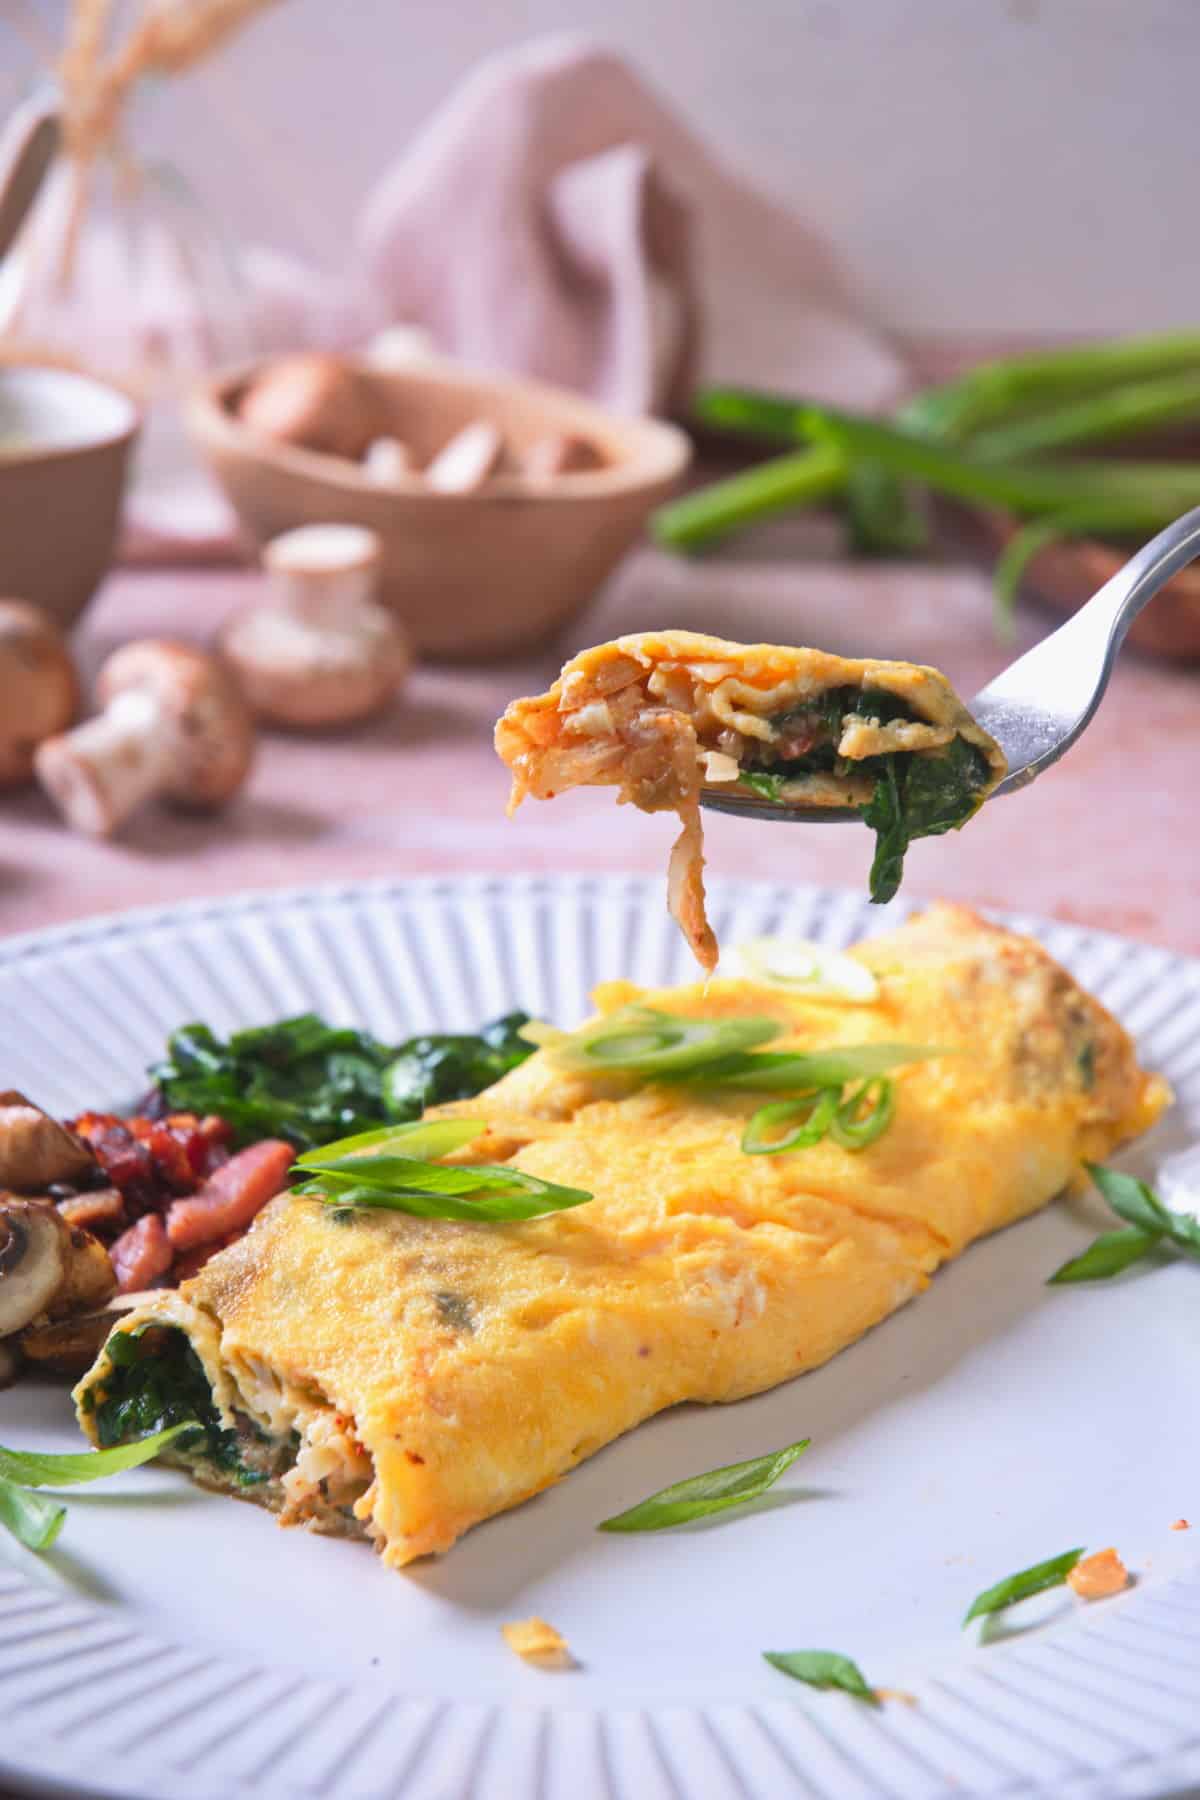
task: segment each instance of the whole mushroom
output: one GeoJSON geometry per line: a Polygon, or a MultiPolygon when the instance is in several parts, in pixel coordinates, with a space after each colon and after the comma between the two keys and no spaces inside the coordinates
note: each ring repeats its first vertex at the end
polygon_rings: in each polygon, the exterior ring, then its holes
{"type": "Polygon", "coordinates": [[[185,808],[212,809],[230,800],[245,783],[254,757],[254,730],[249,710],[233,678],[217,659],[189,645],[158,639],[133,642],[114,653],[100,671],[95,694],[103,711],[74,730],[43,742],[35,756],[35,771],[40,782],[73,828],[94,836],[110,835],[141,803],[155,796],[185,808]]]}
{"type": "Polygon", "coordinates": [[[398,623],[374,598],[382,547],[375,532],[349,524],[301,527],[272,540],[263,553],[271,592],[267,602],[238,613],[224,627],[219,642],[223,658],[235,672],[256,715],[279,725],[318,728],[350,724],[377,712],[392,698],[408,671],[411,655],[398,623]]]}
{"type": "Polygon", "coordinates": [[[19,600],[0,601],[0,789],[16,786],[33,779],[35,750],[43,740],[68,728],[78,709],[79,689],[74,663],[60,630],[42,610],[19,600]]]}
{"type": "Polygon", "coordinates": [[[361,458],[372,440],[384,433],[384,423],[370,376],[339,357],[316,352],[283,357],[267,365],[244,393],[238,407],[238,416],[246,428],[273,441],[354,460],[361,458]]]}

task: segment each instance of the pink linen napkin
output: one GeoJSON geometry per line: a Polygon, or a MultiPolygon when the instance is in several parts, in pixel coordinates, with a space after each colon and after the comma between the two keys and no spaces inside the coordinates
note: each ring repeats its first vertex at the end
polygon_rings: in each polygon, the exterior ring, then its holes
{"type": "MultiPolygon", "coordinates": [[[[799,218],[724,164],[620,55],[575,36],[555,36],[494,56],[468,75],[365,199],[346,275],[334,282],[273,251],[247,253],[251,335],[262,350],[358,348],[396,322],[423,328],[440,354],[581,389],[621,412],[680,410],[698,379],[780,387],[869,409],[891,403],[904,387],[904,367],[882,333],[861,318],[830,249],[799,218]]],[[[189,548],[227,525],[214,513],[205,528],[193,493],[188,518],[179,492],[175,523],[189,548]]],[[[172,487],[160,482],[155,500],[154,543],[159,552],[172,541],[172,487]]]]}

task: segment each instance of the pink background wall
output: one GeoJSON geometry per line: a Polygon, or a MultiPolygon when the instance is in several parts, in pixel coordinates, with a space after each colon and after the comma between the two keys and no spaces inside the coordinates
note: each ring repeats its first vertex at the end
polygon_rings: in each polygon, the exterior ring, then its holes
{"type": "MultiPolygon", "coordinates": [[[[1194,320],[1200,300],[1200,237],[1194,229],[1200,125],[1194,82],[1200,61],[1200,5],[1192,0],[710,0],[286,0],[214,67],[175,84],[147,109],[145,141],[178,160],[236,234],[295,248],[332,268],[345,249],[353,206],[369,181],[477,57],[549,30],[589,30],[630,54],[718,146],[826,231],[844,252],[865,298],[882,320],[913,332],[1129,329],[1194,320]]],[[[26,78],[28,55],[0,18],[0,102],[26,78]]],[[[56,26],[63,0],[25,0],[56,26]]]]}

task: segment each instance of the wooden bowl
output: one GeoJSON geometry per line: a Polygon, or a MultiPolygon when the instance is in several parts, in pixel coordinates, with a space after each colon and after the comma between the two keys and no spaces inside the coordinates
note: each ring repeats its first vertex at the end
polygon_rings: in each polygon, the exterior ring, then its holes
{"type": "Polygon", "coordinates": [[[381,432],[407,444],[421,467],[465,425],[482,418],[494,422],[517,453],[553,433],[581,434],[602,453],[603,466],[538,485],[501,473],[473,494],[432,492],[415,473],[385,487],[370,481],[355,462],[271,442],[247,430],[236,417],[239,400],[263,364],[226,374],[194,391],[187,410],[189,428],[248,533],[259,544],[300,525],[329,522],[362,524],[376,531],[383,543],[383,601],[399,615],[418,650],[430,656],[456,660],[505,656],[549,639],[582,608],[642,530],[649,512],[670,493],[691,455],[686,434],[657,420],[618,417],[568,391],[438,363],[400,370],[373,370],[362,364],[377,397],[381,432]]]}
{"type": "Polygon", "coordinates": [[[66,629],[76,623],[112,561],[129,456],[139,425],[138,409],[125,394],[80,372],[24,364],[0,365],[0,596],[36,602],[66,629]]]}

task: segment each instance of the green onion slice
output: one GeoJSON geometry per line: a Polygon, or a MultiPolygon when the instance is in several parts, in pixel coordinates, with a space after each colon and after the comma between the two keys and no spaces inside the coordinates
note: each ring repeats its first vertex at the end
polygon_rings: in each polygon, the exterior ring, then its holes
{"type": "Polygon", "coordinates": [[[10,1481],[0,1478],[0,1521],[24,1547],[39,1553],[48,1550],[58,1537],[66,1516],[66,1507],[24,1489],[10,1481]]]}
{"type": "Polygon", "coordinates": [[[895,1107],[894,1083],[884,1075],[868,1079],[852,1091],[840,1104],[828,1127],[830,1137],[843,1149],[852,1152],[860,1151],[879,1138],[891,1123],[895,1107]]]}
{"type": "Polygon", "coordinates": [[[1068,1575],[1083,1554],[1083,1548],[1079,1547],[1037,1564],[1006,1578],[978,1595],[964,1618],[964,1626],[978,1617],[994,1613],[1065,1582],[1068,1575]]]}
{"type": "Polygon", "coordinates": [[[765,1660],[781,1672],[814,1687],[840,1689],[876,1706],[880,1704],[879,1697],[867,1682],[858,1665],[851,1659],[835,1652],[813,1650],[785,1652],[763,1652],[765,1660]]]}
{"type": "Polygon", "coordinates": [[[764,1494],[787,1468],[808,1448],[811,1440],[806,1438],[775,1452],[687,1478],[664,1489],[600,1524],[599,1530],[624,1533],[662,1530],[683,1524],[741,1505],[764,1494]]]}
{"type": "Polygon", "coordinates": [[[841,1091],[838,1087],[830,1087],[813,1094],[771,1103],[759,1108],[748,1121],[741,1140],[741,1149],[748,1154],[774,1155],[810,1147],[821,1141],[837,1116],[841,1091]]]}
{"type": "Polygon", "coordinates": [[[369,1150],[376,1154],[408,1159],[435,1158],[449,1154],[463,1147],[486,1130],[486,1120],[457,1118],[420,1120],[408,1124],[392,1125],[336,1140],[320,1149],[308,1151],[298,1158],[295,1167],[308,1170],[330,1166],[351,1155],[358,1155],[369,1150]]]}
{"type": "Polygon", "coordinates": [[[649,1078],[690,1075],[781,1035],[783,1025],[759,1016],[700,1021],[640,1005],[630,1005],[569,1035],[566,1041],[552,1046],[547,1053],[557,1065],[575,1072],[631,1074],[649,1078]]]}
{"type": "Polygon", "coordinates": [[[109,1449],[66,1454],[16,1451],[0,1446],[0,1478],[29,1487],[60,1487],[86,1483],[131,1469],[151,1460],[180,1434],[196,1429],[196,1421],[190,1421],[174,1425],[152,1435],[109,1449]]]}
{"type": "Polygon", "coordinates": [[[800,998],[832,999],[867,1005],[878,998],[878,982],[873,972],[857,959],[818,943],[777,937],[759,937],[736,946],[722,962],[719,974],[777,987],[800,998]]]}
{"type": "Polygon", "coordinates": [[[945,1047],[879,1043],[840,1047],[822,1052],[743,1054],[727,1057],[719,1064],[685,1076],[697,1085],[759,1092],[786,1091],[801,1093],[829,1087],[845,1088],[848,1084],[883,1074],[900,1065],[934,1058],[954,1053],[945,1047]]]}
{"type": "Polygon", "coordinates": [[[343,1174],[327,1173],[293,1191],[321,1198],[329,1207],[401,1212],[416,1217],[474,1222],[520,1222],[581,1205],[594,1198],[590,1192],[557,1184],[515,1169],[480,1167],[470,1170],[450,1170],[427,1164],[428,1177],[422,1177],[420,1185],[402,1188],[371,1184],[343,1174]],[[438,1177],[466,1175],[477,1177],[473,1188],[455,1193],[434,1185],[438,1177]]]}

